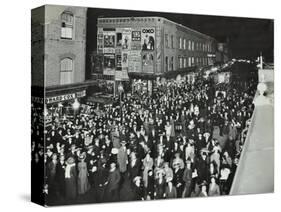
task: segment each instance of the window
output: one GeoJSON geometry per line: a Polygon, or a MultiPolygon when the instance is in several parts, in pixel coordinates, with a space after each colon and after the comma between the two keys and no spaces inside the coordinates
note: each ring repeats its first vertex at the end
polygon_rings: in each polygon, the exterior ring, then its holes
{"type": "Polygon", "coordinates": [[[165,58],[165,67],[166,73],[169,69],[169,61],[167,55],[165,58]]]}
{"type": "Polygon", "coordinates": [[[180,57],[179,58],[179,68],[183,68],[183,63],[182,59],[184,58],[180,57]]]}
{"type": "Polygon", "coordinates": [[[180,36],[179,41],[179,49],[182,49],[182,38],[180,36]]]}
{"type": "Polygon", "coordinates": [[[173,35],[171,35],[171,36],[171,48],[174,48],[174,41],[173,43],[174,39],[173,35]]]}
{"type": "Polygon", "coordinates": [[[68,84],[72,83],[73,81],[73,60],[70,58],[65,58],[61,60],[60,65],[60,83],[61,85],[68,84]]]}
{"type": "Polygon", "coordinates": [[[174,59],[175,58],[171,57],[171,70],[174,70],[174,59]]]}
{"type": "Polygon", "coordinates": [[[186,39],[184,39],[183,42],[183,49],[186,49],[186,39]]]}
{"type": "Polygon", "coordinates": [[[192,40],[192,43],[191,50],[194,51],[194,42],[192,40]]]}
{"type": "Polygon", "coordinates": [[[165,47],[168,48],[169,47],[168,34],[165,34],[165,47]]]}
{"type": "Polygon", "coordinates": [[[183,66],[185,69],[187,66],[187,58],[185,56],[183,62],[184,63],[183,66]]]}
{"type": "Polygon", "coordinates": [[[188,66],[191,67],[191,57],[189,57],[188,60],[188,66]]]}
{"type": "Polygon", "coordinates": [[[188,50],[191,50],[191,41],[189,39],[188,44],[188,50]]]}
{"type": "Polygon", "coordinates": [[[72,39],[73,37],[73,16],[72,14],[68,12],[64,12],[63,14],[62,12],[61,19],[61,38],[64,39],[72,39]]]}
{"type": "Polygon", "coordinates": [[[191,61],[191,65],[194,66],[194,57],[192,57],[191,61]]]}

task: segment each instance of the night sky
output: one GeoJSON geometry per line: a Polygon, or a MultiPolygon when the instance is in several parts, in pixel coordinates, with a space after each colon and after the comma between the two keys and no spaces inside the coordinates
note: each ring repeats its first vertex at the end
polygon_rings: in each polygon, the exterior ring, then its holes
{"type": "Polygon", "coordinates": [[[163,17],[213,37],[219,42],[224,42],[228,41],[230,49],[234,58],[243,58],[252,59],[257,57],[261,51],[265,58],[266,62],[273,62],[273,57],[274,35],[273,36],[274,27],[273,20],[269,19],[240,18],[234,17],[199,15],[175,13],[151,12],[127,10],[101,9],[99,8],[88,8],[87,31],[87,59],[89,62],[89,54],[94,50],[96,50],[97,18],[100,17],[119,17],[158,16],[163,17]]]}

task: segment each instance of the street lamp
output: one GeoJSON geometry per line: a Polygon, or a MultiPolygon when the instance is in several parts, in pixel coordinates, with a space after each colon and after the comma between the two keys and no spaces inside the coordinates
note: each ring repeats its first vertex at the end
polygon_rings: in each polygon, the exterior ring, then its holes
{"type": "Polygon", "coordinates": [[[74,103],[72,105],[74,112],[74,116],[76,116],[76,113],[80,106],[80,104],[78,100],[77,101],[77,97],[74,101],[74,103]]]}
{"type": "Polygon", "coordinates": [[[121,101],[122,94],[124,90],[122,83],[120,82],[117,89],[118,89],[119,96],[120,106],[120,111],[121,123],[122,125],[122,99],[121,101]]]}

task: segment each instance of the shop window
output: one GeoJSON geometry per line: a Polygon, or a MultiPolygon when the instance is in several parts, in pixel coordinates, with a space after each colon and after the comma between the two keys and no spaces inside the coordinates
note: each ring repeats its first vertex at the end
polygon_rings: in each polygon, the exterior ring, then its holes
{"type": "Polygon", "coordinates": [[[72,14],[68,12],[64,12],[63,14],[62,12],[61,19],[61,38],[64,39],[72,39],[73,37],[73,16],[72,14]]]}
{"type": "Polygon", "coordinates": [[[61,60],[60,65],[60,83],[61,85],[73,83],[73,60],[70,58],[65,58],[61,60]]]}

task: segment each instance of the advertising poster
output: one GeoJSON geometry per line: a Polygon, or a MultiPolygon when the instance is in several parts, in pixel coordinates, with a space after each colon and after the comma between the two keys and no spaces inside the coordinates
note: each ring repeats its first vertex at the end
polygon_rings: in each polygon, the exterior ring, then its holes
{"type": "Polygon", "coordinates": [[[115,69],[115,55],[113,54],[104,54],[104,75],[114,75],[115,69]]]}
{"type": "Polygon", "coordinates": [[[104,46],[104,48],[115,48],[115,32],[103,32],[104,46]]]}
{"type": "Polygon", "coordinates": [[[118,31],[116,33],[116,47],[122,47],[122,33],[118,28],[118,31]]]}
{"type": "Polygon", "coordinates": [[[128,72],[141,72],[141,67],[142,63],[141,58],[141,52],[136,50],[132,50],[128,52],[128,72]]]}
{"type": "Polygon", "coordinates": [[[121,54],[117,54],[119,55],[116,55],[116,70],[122,70],[122,58],[121,54]]]}
{"type": "Polygon", "coordinates": [[[129,28],[124,28],[122,34],[122,49],[127,50],[131,49],[130,48],[131,42],[131,29],[129,28]]]}
{"type": "Polygon", "coordinates": [[[149,52],[145,51],[147,52],[142,52],[142,68],[143,72],[150,73],[151,73],[155,70],[153,68],[154,66],[154,62],[155,58],[153,53],[148,51],[149,52]]]}
{"type": "Polygon", "coordinates": [[[103,47],[103,32],[100,30],[99,29],[97,36],[97,49],[100,53],[102,51],[103,47]]]}
{"type": "Polygon", "coordinates": [[[141,42],[142,50],[154,50],[155,48],[155,28],[151,27],[152,28],[142,28],[141,35],[141,42]]]}
{"type": "Polygon", "coordinates": [[[140,28],[138,29],[132,29],[131,36],[131,50],[141,50],[141,30],[140,28]]]}
{"type": "Polygon", "coordinates": [[[128,70],[128,52],[123,51],[122,54],[122,70],[128,70]]]}

